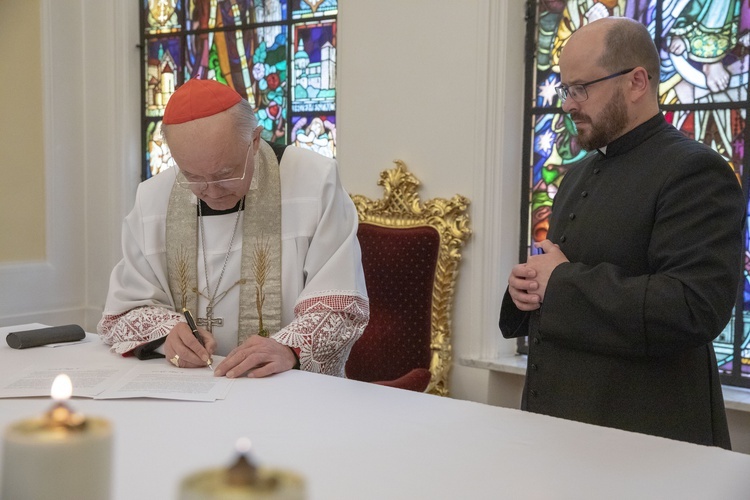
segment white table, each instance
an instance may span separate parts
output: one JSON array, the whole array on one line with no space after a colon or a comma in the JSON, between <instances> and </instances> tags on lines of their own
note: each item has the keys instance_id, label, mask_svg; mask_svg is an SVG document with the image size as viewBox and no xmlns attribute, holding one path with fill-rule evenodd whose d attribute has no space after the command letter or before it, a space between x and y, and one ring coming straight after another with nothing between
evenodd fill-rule
<instances>
[{"instance_id":1,"label":"white table","mask_svg":"<svg viewBox=\"0 0 750 500\"><path fill-rule=\"evenodd\" d=\"M465 401L460 401L310 373L293 371L263 379L244 379L237 381L226 399L210 403L186 402L148 399L98 400L75 398L70 405L85 414L105 417L113 423L115 434L113 500L174 499L180 479L194 470L225 465L233 461L235 441L243 435L252 438L257 462L295 470L306 476L310 500L418 499L602 499L710 499L750 498L750 456L742 454ZM0 378L33 363L75 363L83 366L108 360L114 364L143 363L111 354L98 340L91 343L67 347L12 350L3 342L0 348ZM51 404L47 398L0 399L0 430L13 421L44 413Z\"/></svg>"}]
</instances>

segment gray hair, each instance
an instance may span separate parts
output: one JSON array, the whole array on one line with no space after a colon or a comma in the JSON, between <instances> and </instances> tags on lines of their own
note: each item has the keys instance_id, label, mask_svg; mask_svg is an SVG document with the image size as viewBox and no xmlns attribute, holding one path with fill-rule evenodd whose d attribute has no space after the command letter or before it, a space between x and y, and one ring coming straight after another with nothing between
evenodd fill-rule
<instances>
[{"instance_id":1,"label":"gray hair","mask_svg":"<svg viewBox=\"0 0 750 500\"><path fill-rule=\"evenodd\" d=\"M252 107L246 99L241 99L238 103L227 110L236 125L236 133L247 142L253 141L253 132L258 125L258 123Z\"/></svg>"}]
</instances>

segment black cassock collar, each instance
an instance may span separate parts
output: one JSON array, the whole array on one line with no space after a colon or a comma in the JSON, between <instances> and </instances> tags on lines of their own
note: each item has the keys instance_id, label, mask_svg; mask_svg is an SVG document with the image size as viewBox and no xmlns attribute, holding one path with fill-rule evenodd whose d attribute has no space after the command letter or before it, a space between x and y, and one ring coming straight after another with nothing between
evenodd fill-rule
<instances>
[{"instance_id":1,"label":"black cassock collar","mask_svg":"<svg viewBox=\"0 0 750 500\"><path fill-rule=\"evenodd\" d=\"M199 199L200 207L200 213L205 216L222 215L226 214L235 213L240 210L244 208L244 202L245 198L243 197L235 206L229 209L223 210L215 210L208 206L203 200Z\"/></svg>"},{"instance_id":2,"label":"black cassock collar","mask_svg":"<svg viewBox=\"0 0 750 500\"><path fill-rule=\"evenodd\" d=\"M608 158L624 154L633 149L664 128L670 126L660 111L655 116L608 144L605 151L597 150L600 154Z\"/></svg>"}]
</instances>

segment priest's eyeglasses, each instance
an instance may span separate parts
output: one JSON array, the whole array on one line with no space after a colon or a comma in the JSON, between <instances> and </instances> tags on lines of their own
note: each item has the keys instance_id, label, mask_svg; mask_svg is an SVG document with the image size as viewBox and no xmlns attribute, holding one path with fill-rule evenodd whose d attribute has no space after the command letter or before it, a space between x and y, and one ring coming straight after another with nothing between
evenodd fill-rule
<instances>
[{"instance_id":1,"label":"priest's eyeglasses","mask_svg":"<svg viewBox=\"0 0 750 500\"><path fill-rule=\"evenodd\" d=\"M635 67L629 69L623 70L601 78L592 81L579 84L569 85L560 85L554 88L561 102L563 103L567 100L568 96L576 102L585 102L588 98L588 94L586 90L586 87L594 84L621 76L631 72L637 68ZM651 79L650 74L647 78Z\"/></svg>"},{"instance_id":2,"label":"priest's eyeglasses","mask_svg":"<svg viewBox=\"0 0 750 500\"><path fill-rule=\"evenodd\" d=\"M220 187L224 189L232 189L238 187L241 182L245 179L247 170L247 165L252 144L252 141L248 146L245 159L243 173L241 177L237 177L207 181L203 180L199 181L193 181L181 171L177 174L176 182L182 188L194 190L201 192L206 191L211 186ZM182 177L178 174L182 173ZM176 170L180 169L178 166Z\"/></svg>"}]
</instances>

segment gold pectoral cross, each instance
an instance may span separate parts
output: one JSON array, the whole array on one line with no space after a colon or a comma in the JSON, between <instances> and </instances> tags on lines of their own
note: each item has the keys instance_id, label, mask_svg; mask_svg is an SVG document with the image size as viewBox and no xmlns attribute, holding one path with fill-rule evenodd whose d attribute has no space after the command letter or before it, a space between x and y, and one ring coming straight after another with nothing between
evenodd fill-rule
<instances>
[{"instance_id":1,"label":"gold pectoral cross","mask_svg":"<svg viewBox=\"0 0 750 500\"><path fill-rule=\"evenodd\" d=\"M213 316L213 307L209 306L206 309L206 317L204 318L199 317L197 320L197 326L205 326L209 332L213 333L213 329L214 325L219 326L223 326L223 318L219 317L215 318Z\"/></svg>"}]
</instances>

